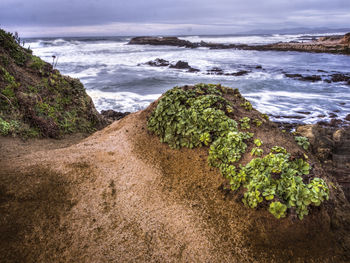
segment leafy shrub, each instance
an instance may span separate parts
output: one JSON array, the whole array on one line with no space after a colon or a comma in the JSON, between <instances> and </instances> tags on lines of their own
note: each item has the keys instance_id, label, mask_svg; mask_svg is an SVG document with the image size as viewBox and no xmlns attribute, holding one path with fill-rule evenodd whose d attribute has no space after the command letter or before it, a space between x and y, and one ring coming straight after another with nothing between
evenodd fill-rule
<instances>
[{"instance_id":1,"label":"leafy shrub","mask_svg":"<svg viewBox=\"0 0 350 263\"><path fill-rule=\"evenodd\" d=\"M159 102L157 107L149 119L148 124L148 128L159 136L162 142L168 143L170 147L175 148L186 147L191 148L203 145L208 145L209 142L214 141L220 136L227 134L230 130L237 131L237 123L226 116L224 111L229 103L220 96L220 90L210 85L206 86L200 85L195 85L195 89L185 90L177 87L166 92Z\"/></svg>"},{"instance_id":2,"label":"leafy shrub","mask_svg":"<svg viewBox=\"0 0 350 263\"><path fill-rule=\"evenodd\" d=\"M258 139L254 139L254 144L258 147L260 147L263 143L260 139L256 138Z\"/></svg>"},{"instance_id":3,"label":"leafy shrub","mask_svg":"<svg viewBox=\"0 0 350 263\"><path fill-rule=\"evenodd\" d=\"M271 147L270 153L262 157L253 158L247 165L236 167L237 163L246 151L247 145L255 134L247 132L239 131L237 123L225 114L232 113L230 102L222 97L222 91L228 92L228 88L212 85L199 84L192 87L174 88L166 92L159 101L157 107L152 113L148 121L148 128L160 137L160 141L168 143L170 147L175 148L186 147L191 148L204 145L209 147L209 154L208 159L209 165L219 168L223 176L228 179L232 190L236 192L240 187L244 192L242 201L247 206L252 208L265 207L277 218L285 217L289 209L294 209L301 220L308 212L308 206L313 205L317 206L329 198L329 189L326 183L321 178L313 178L309 183L304 181L303 176L309 174L311 168L307 161L307 157L297 159L292 158L285 148L278 146ZM263 150L259 148L262 144L261 140L256 138L254 142L255 146L250 153L255 156L263 156ZM241 130L248 129L250 120L247 116L239 120ZM247 101L242 104L248 110L252 110Z\"/></svg>"},{"instance_id":4,"label":"leafy shrub","mask_svg":"<svg viewBox=\"0 0 350 263\"><path fill-rule=\"evenodd\" d=\"M301 136L295 136L294 138L298 145L302 147L304 150L308 150L308 149L310 145L309 140L308 142L308 138Z\"/></svg>"},{"instance_id":5,"label":"leafy shrub","mask_svg":"<svg viewBox=\"0 0 350 263\"><path fill-rule=\"evenodd\" d=\"M263 149L257 147L253 147L255 148L252 148L251 153L252 156L262 156L263 152Z\"/></svg>"},{"instance_id":6,"label":"leafy shrub","mask_svg":"<svg viewBox=\"0 0 350 263\"><path fill-rule=\"evenodd\" d=\"M252 122L254 123L256 127L260 127L262 125L262 121L258 119L254 119Z\"/></svg>"},{"instance_id":7,"label":"leafy shrub","mask_svg":"<svg viewBox=\"0 0 350 263\"><path fill-rule=\"evenodd\" d=\"M240 123L241 123L240 125L241 129L245 130L246 129L250 129L250 118L246 117L242 117L244 118L240 119Z\"/></svg>"},{"instance_id":8,"label":"leafy shrub","mask_svg":"<svg viewBox=\"0 0 350 263\"><path fill-rule=\"evenodd\" d=\"M286 216L286 214L287 206L279 202L272 202L269 207L269 212L273 214L277 219L279 219Z\"/></svg>"},{"instance_id":9,"label":"leafy shrub","mask_svg":"<svg viewBox=\"0 0 350 263\"><path fill-rule=\"evenodd\" d=\"M9 135L13 133L17 130L19 125L17 121L13 121L8 122L4 120L0 117L0 134L4 136Z\"/></svg>"},{"instance_id":10,"label":"leafy shrub","mask_svg":"<svg viewBox=\"0 0 350 263\"><path fill-rule=\"evenodd\" d=\"M248 101L246 101L239 106L242 106L243 107L248 111L252 110L252 104Z\"/></svg>"},{"instance_id":11,"label":"leafy shrub","mask_svg":"<svg viewBox=\"0 0 350 263\"><path fill-rule=\"evenodd\" d=\"M209 164L215 167L219 167L219 168L223 165L230 165L240 160L242 154L244 154L247 146L243 141L248 139L252 136L251 134L233 131L229 131L226 136L219 137L210 147L208 161L209 159Z\"/></svg>"}]
</instances>

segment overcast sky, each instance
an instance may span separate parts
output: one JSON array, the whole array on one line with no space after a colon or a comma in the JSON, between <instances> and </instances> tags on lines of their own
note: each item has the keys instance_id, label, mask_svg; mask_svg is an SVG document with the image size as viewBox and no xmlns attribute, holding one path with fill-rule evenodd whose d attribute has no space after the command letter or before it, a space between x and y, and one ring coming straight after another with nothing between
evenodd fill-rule
<instances>
[{"instance_id":1,"label":"overcast sky","mask_svg":"<svg viewBox=\"0 0 350 263\"><path fill-rule=\"evenodd\" d=\"M257 29L274 29L300 27L350 28L350 0L113 0L0 0L0 27L12 31L18 31L21 36L64 36L115 35L198 34L228 34Z\"/></svg>"}]
</instances>

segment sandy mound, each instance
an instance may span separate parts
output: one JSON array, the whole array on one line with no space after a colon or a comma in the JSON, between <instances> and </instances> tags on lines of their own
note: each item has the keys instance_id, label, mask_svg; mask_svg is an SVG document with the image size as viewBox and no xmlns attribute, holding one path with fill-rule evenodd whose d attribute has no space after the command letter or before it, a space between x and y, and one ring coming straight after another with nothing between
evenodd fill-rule
<instances>
[{"instance_id":1,"label":"sandy mound","mask_svg":"<svg viewBox=\"0 0 350 263\"><path fill-rule=\"evenodd\" d=\"M224 180L217 169L207 166L207 148L172 150L165 144L160 143L158 138L147 131L146 118L150 109L128 116L77 144L68 148L33 153L25 156L0 161L0 252L2 262L288 262L346 262L347 247L349 240L348 230L349 206L340 190L333 190L334 195L328 203L313 210L304 220L276 219L266 211L248 209L230 193L222 189Z\"/></svg>"}]
</instances>

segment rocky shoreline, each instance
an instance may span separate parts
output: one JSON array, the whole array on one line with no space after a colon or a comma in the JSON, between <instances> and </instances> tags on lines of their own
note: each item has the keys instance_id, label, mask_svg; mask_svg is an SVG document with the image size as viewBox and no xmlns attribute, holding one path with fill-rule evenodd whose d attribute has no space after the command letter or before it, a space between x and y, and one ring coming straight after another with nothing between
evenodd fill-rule
<instances>
[{"instance_id":1,"label":"rocky shoreline","mask_svg":"<svg viewBox=\"0 0 350 263\"><path fill-rule=\"evenodd\" d=\"M145 65L153 67L167 67L173 69L188 70L185 72L194 73L198 73L200 72L209 75L239 76L246 75L254 71L266 71L261 65L250 66L252 65L242 65L238 71L234 72L228 72L219 67L214 67L203 72L200 70L191 66L188 62L184 61L171 62L161 58L157 58L138 65L139 66ZM313 82L324 81L328 83L338 82L342 82L346 85L350 85L350 73L334 72L329 72L319 69L318 72L320 74L305 75L297 73L289 73L284 71L284 69L280 69L280 71L285 77L308 82Z\"/></svg>"},{"instance_id":2,"label":"rocky shoreline","mask_svg":"<svg viewBox=\"0 0 350 263\"><path fill-rule=\"evenodd\" d=\"M305 52L328 53L343 54L350 55L350 33L348 33L343 36L335 36L323 37L307 42L300 43L290 42L283 42L264 45L229 44L213 43L203 41L199 42L192 42L174 37L136 37L131 39L128 44L131 45L160 45L175 46L189 48L194 48L205 47L211 49L237 49L246 50L269 51L294 51Z\"/></svg>"}]
</instances>

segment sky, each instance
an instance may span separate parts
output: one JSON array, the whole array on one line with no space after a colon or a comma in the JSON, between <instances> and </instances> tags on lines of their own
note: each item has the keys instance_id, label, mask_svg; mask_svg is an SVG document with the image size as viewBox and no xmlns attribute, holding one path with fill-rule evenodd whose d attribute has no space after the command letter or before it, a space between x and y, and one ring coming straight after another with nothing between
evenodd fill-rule
<instances>
[{"instance_id":1,"label":"sky","mask_svg":"<svg viewBox=\"0 0 350 263\"><path fill-rule=\"evenodd\" d=\"M0 27L12 32L16 31L24 37L59 36L95 36L118 35L128 36L133 35L160 35L230 34L259 29L274 29L304 27L350 28L350 0L0 0Z\"/></svg>"}]
</instances>

